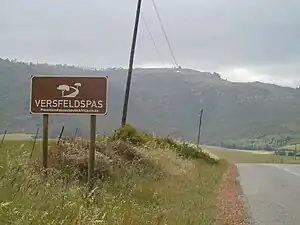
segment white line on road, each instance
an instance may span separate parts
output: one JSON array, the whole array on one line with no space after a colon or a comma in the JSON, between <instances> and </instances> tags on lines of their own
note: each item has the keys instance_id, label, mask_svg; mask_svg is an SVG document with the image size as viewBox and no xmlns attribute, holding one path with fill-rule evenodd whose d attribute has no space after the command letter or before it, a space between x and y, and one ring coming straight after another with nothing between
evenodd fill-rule
<instances>
[{"instance_id":1,"label":"white line on road","mask_svg":"<svg viewBox=\"0 0 300 225\"><path fill-rule=\"evenodd\" d=\"M278 165L273 165L277 168L283 170L286 172L287 172L298 177L300 177L300 174L297 173L290 170L286 168L283 168Z\"/></svg>"}]
</instances>

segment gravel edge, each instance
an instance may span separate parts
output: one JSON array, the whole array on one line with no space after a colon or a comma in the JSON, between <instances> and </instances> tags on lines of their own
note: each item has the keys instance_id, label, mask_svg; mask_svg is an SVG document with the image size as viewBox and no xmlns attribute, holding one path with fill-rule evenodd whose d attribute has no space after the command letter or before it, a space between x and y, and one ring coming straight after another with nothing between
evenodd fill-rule
<instances>
[{"instance_id":1,"label":"gravel edge","mask_svg":"<svg viewBox=\"0 0 300 225\"><path fill-rule=\"evenodd\" d=\"M219 189L218 198L218 208L217 225L248 225L247 220L248 215L245 211L244 204L243 204L241 188L237 184L238 171L236 165L230 164L224 174L222 179L222 183Z\"/></svg>"},{"instance_id":2,"label":"gravel edge","mask_svg":"<svg viewBox=\"0 0 300 225\"><path fill-rule=\"evenodd\" d=\"M245 212L245 224L248 225L258 225L253 218L250 205L246 196L243 191L240 181L240 175L238 170L237 168L236 185L238 189L238 194L240 199L243 203Z\"/></svg>"}]
</instances>

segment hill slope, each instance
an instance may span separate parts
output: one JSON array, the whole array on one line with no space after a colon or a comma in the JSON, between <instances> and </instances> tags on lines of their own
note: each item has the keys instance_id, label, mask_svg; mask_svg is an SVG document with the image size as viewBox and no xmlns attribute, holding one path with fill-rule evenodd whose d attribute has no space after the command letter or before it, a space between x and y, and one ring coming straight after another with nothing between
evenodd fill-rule
<instances>
[{"instance_id":1,"label":"hill slope","mask_svg":"<svg viewBox=\"0 0 300 225\"><path fill-rule=\"evenodd\" d=\"M253 148L261 147L266 148L273 148L276 144L282 145L297 137L300 132L300 90L257 82L253 83L234 83L221 79L217 73L209 73L186 69L181 69L179 74L175 69L134 69L128 117L128 122L133 124L139 129L152 131L162 135L170 134L174 136L192 140L196 140L198 121L198 113L200 108L204 108L204 115L202 141L208 144L221 144L228 147ZM34 132L41 122L41 117L28 115L29 103L29 74L40 74L87 75L107 75L109 79L109 98L108 115L104 117L98 117L98 124L97 131L101 133L105 132L109 133L119 127L124 96L124 87L127 73L126 69L88 70L64 65L30 64L0 59L0 94L1 98L0 111L0 130L9 127L10 132ZM66 134L73 134L76 127L80 127L80 135L88 135L88 116L51 116L50 134L56 137L62 124L66 124Z\"/></svg>"}]
</instances>

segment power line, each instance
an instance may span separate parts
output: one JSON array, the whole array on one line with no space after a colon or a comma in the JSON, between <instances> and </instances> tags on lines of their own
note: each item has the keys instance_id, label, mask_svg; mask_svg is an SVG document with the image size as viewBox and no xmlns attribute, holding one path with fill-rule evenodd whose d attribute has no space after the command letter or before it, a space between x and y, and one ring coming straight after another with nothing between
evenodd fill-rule
<instances>
[{"instance_id":1,"label":"power line","mask_svg":"<svg viewBox=\"0 0 300 225\"><path fill-rule=\"evenodd\" d=\"M160 25L165 37L167 43L173 59L176 67L178 67L178 65L175 55L173 51L168 37L163 25L163 23L159 13L156 5L155 0L152 0L153 5L159 21Z\"/></svg>"},{"instance_id":2,"label":"power line","mask_svg":"<svg viewBox=\"0 0 300 225\"><path fill-rule=\"evenodd\" d=\"M145 18L141 12L141 16L147 30L150 38L158 55L162 63L163 65L164 63L164 62L159 51L153 36L147 23Z\"/></svg>"}]
</instances>

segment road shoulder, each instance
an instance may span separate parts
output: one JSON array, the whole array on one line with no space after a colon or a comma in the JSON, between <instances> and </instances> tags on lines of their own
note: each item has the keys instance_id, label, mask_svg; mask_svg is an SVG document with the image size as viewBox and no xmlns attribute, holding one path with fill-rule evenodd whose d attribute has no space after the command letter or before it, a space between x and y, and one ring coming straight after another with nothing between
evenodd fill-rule
<instances>
[{"instance_id":1,"label":"road shoulder","mask_svg":"<svg viewBox=\"0 0 300 225\"><path fill-rule=\"evenodd\" d=\"M220 187L218 195L218 209L219 209L218 213L217 224L220 225L246 225L246 216L244 206L241 198L240 197L240 191L236 179L238 175L237 167L231 163L227 169L223 176L222 184Z\"/></svg>"},{"instance_id":2,"label":"road shoulder","mask_svg":"<svg viewBox=\"0 0 300 225\"><path fill-rule=\"evenodd\" d=\"M238 196L244 207L244 214L245 224L248 225L257 225L257 224L254 220L252 214L250 205L248 199L244 193L240 182L240 175L236 165L235 164L236 170L236 185L238 193Z\"/></svg>"}]
</instances>

